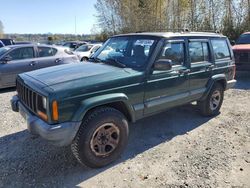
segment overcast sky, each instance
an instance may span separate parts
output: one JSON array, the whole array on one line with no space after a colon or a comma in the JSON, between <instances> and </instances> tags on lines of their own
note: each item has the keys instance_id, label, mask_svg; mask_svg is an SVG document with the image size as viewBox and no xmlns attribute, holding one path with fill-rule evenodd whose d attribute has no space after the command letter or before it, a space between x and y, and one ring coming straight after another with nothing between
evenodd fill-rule
<instances>
[{"instance_id":1,"label":"overcast sky","mask_svg":"<svg viewBox=\"0 0 250 188\"><path fill-rule=\"evenodd\" d=\"M3 23L5 33L49 33L47 32L56 33L70 33L75 34L75 17L76 19L76 30L77 34L87 34L91 33L91 29L96 22L96 12L94 6L96 0L1 0L0 3L1 10L0 15L0 19Z\"/></svg>"}]
</instances>

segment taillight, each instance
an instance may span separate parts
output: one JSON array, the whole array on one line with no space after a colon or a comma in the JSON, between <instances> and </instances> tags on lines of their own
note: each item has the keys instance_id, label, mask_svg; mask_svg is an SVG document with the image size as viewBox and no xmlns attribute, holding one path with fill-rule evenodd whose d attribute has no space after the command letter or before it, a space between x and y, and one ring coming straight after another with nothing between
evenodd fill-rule
<instances>
[{"instance_id":1,"label":"taillight","mask_svg":"<svg viewBox=\"0 0 250 188\"><path fill-rule=\"evenodd\" d=\"M236 72L236 65L234 63L233 70L233 80L235 78Z\"/></svg>"}]
</instances>

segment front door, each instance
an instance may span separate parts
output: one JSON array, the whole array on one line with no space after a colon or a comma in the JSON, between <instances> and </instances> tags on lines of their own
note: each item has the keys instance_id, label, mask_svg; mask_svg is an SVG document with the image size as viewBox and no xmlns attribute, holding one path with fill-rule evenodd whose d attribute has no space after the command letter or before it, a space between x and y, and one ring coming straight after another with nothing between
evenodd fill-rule
<instances>
[{"instance_id":1,"label":"front door","mask_svg":"<svg viewBox=\"0 0 250 188\"><path fill-rule=\"evenodd\" d=\"M164 45L156 61L159 59L167 59L172 61L172 69L165 71L153 71L149 77L146 83L144 103L145 108L144 109L144 115L148 115L156 113L177 105L184 104L188 100L189 94L189 87L188 76L187 74L189 70L187 67L187 63L185 60L185 44L184 40L179 40L177 41L167 41Z\"/></svg>"},{"instance_id":2,"label":"front door","mask_svg":"<svg viewBox=\"0 0 250 188\"><path fill-rule=\"evenodd\" d=\"M31 71L35 69L36 68L36 64L34 60L34 51L33 47L22 47L24 48L20 48L14 49L9 53L5 56L8 56L10 60L4 64L0 64L1 85L1 87L8 87L15 86L16 76L21 73Z\"/></svg>"}]
</instances>

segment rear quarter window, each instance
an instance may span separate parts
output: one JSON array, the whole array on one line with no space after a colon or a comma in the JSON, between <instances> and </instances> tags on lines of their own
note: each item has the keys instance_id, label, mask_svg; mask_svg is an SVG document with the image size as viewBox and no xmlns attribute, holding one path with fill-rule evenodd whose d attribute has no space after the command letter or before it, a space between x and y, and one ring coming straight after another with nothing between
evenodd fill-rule
<instances>
[{"instance_id":1,"label":"rear quarter window","mask_svg":"<svg viewBox=\"0 0 250 188\"><path fill-rule=\"evenodd\" d=\"M227 39L212 39L211 41L214 53L215 59L216 60L231 59L231 56L227 41L225 40Z\"/></svg>"}]
</instances>

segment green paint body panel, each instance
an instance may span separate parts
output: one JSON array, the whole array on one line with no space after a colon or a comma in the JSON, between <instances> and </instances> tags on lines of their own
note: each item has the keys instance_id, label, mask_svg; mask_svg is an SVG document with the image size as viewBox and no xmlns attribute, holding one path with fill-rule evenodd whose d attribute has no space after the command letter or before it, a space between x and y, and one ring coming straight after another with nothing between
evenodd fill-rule
<instances>
[{"instance_id":1,"label":"green paint body panel","mask_svg":"<svg viewBox=\"0 0 250 188\"><path fill-rule=\"evenodd\" d=\"M144 70L136 70L129 68L120 68L100 63L88 63L63 65L30 72L19 75L19 78L36 91L46 97L49 105L47 114L49 118L48 121L49 124L54 124L66 122L78 122L82 120L87 112L92 109L99 106L107 105L118 102L126 108L133 122L144 117L166 110L166 109L202 99L206 96L215 82L220 81L226 82L233 79L234 62L232 52L230 59L216 63L212 55L211 61L191 65L188 51L185 52L185 65L181 66L174 66L171 70L165 71L158 71L152 70L152 65L156 60L151 58ZM51 118L51 105L54 100L58 100L59 112L59 120L55 122ZM178 36L174 36L174 39L182 39L187 47L189 38L196 39L205 38L209 40L209 36ZM155 58L161 48L160 42L153 55ZM171 37L157 36L162 40L171 40ZM224 38L220 35L211 37ZM183 73L186 69L189 71Z\"/></svg>"}]
</instances>

